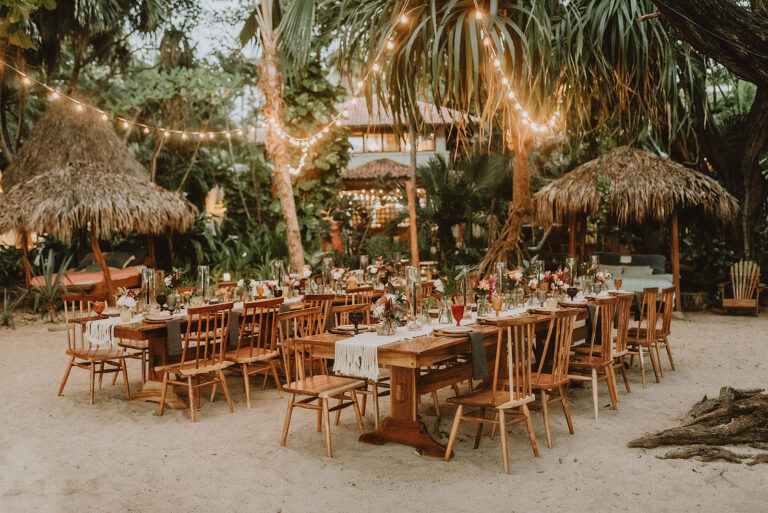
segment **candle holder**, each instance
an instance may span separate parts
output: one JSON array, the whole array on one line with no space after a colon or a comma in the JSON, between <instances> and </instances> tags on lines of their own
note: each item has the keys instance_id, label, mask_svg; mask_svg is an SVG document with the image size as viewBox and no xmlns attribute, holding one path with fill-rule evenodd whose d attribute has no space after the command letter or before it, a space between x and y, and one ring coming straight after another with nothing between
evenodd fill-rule
<instances>
[{"instance_id":1,"label":"candle holder","mask_svg":"<svg viewBox=\"0 0 768 513\"><path fill-rule=\"evenodd\" d=\"M412 331L418 330L422 328L421 320L419 315L421 302L421 283L419 270L415 267L409 266L406 271L406 295L410 305L410 320L406 328Z\"/></svg>"}]
</instances>

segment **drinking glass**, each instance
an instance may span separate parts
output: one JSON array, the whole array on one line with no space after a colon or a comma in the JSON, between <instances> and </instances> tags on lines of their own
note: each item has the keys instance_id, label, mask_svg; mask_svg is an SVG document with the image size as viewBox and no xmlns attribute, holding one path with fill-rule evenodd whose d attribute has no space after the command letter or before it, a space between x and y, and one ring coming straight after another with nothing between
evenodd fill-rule
<instances>
[{"instance_id":1,"label":"drinking glass","mask_svg":"<svg viewBox=\"0 0 768 513\"><path fill-rule=\"evenodd\" d=\"M546 292L542 290L538 290L536 293L536 298L540 304L541 307L543 307L547 299L547 294Z\"/></svg>"},{"instance_id":2,"label":"drinking glass","mask_svg":"<svg viewBox=\"0 0 768 513\"><path fill-rule=\"evenodd\" d=\"M262 282L258 282L256 286L256 291L259 298L262 298L263 296L264 290L264 286Z\"/></svg>"},{"instance_id":3,"label":"drinking glass","mask_svg":"<svg viewBox=\"0 0 768 513\"><path fill-rule=\"evenodd\" d=\"M358 327L364 318L364 312L360 311L353 311L349 313L349 318L350 322L354 325L354 332L356 336L359 332Z\"/></svg>"},{"instance_id":4,"label":"drinking glass","mask_svg":"<svg viewBox=\"0 0 768 513\"><path fill-rule=\"evenodd\" d=\"M154 269L150 268L146 268L142 270L142 280L143 310L149 311L155 294L155 288Z\"/></svg>"},{"instance_id":5,"label":"drinking glass","mask_svg":"<svg viewBox=\"0 0 768 513\"><path fill-rule=\"evenodd\" d=\"M568 296L572 302L578 293L578 288L574 287L568 287L567 292Z\"/></svg>"},{"instance_id":6,"label":"drinking glass","mask_svg":"<svg viewBox=\"0 0 768 513\"><path fill-rule=\"evenodd\" d=\"M104 301L94 301L92 307L93 305L93 309L97 316L101 317L102 312L105 310L106 304Z\"/></svg>"},{"instance_id":7,"label":"drinking glass","mask_svg":"<svg viewBox=\"0 0 768 513\"><path fill-rule=\"evenodd\" d=\"M198 268L197 281L198 291L201 296L205 299L209 294L209 267L205 265L199 265Z\"/></svg>"},{"instance_id":8,"label":"drinking glass","mask_svg":"<svg viewBox=\"0 0 768 513\"><path fill-rule=\"evenodd\" d=\"M454 304L451 308L453 317L456 321L458 327L462 325L460 323L463 317L465 308L465 304Z\"/></svg>"},{"instance_id":9,"label":"drinking glass","mask_svg":"<svg viewBox=\"0 0 768 513\"><path fill-rule=\"evenodd\" d=\"M566 259L566 267L568 270L570 281L571 284L575 283L578 271L577 262L576 258L571 257Z\"/></svg>"},{"instance_id":10,"label":"drinking glass","mask_svg":"<svg viewBox=\"0 0 768 513\"><path fill-rule=\"evenodd\" d=\"M364 273L367 272L367 268L369 264L369 260L367 255L360 255L360 267L363 271Z\"/></svg>"},{"instance_id":11,"label":"drinking glass","mask_svg":"<svg viewBox=\"0 0 768 513\"><path fill-rule=\"evenodd\" d=\"M619 278L614 278L613 282L617 292L618 291L619 291L623 282L623 280Z\"/></svg>"},{"instance_id":12,"label":"drinking glass","mask_svg":"<svg viewBox=\"0 0 768 513\"><path fill-rule=\"evenodd\" d=\"M499 294L495 294L491 299L491 302L493 310L495 311L497 319L499 318L500 312L502 308L503 302L503 296Z\"/></svg>"},{"instance_id":13,"label":"drinking glass","mask_svg":"<svg viewBox=\"0 0 768 513\"><path fill-rule=\"evenodd\" d=\"M160 307L160 312L164 311L164 305L166 302L167 298L165 294L157 294L155 298L157 303Z\"/></svg>"}]
</instances>

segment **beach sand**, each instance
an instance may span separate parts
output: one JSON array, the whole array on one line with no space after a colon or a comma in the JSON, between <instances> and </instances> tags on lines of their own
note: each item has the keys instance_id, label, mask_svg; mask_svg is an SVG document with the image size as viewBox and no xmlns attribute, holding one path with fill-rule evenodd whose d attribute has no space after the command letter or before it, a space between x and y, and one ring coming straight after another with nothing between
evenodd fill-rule
<instances>
[{"instance_id":1,"label":"beach sand","mask_svg":"<svg viewBox=\"0 0 768 513\"><path fill-rule=\"evenodd\" d=\"M619 411L611 411L606 386L600 385L600 419L593 419L590 388L572 390L569 398L576 435L569 435L561 409L556 404L552 411L553 448L547 450L541 414L534 412L534 424L541 458L534 458L523 426L509 428L510 475L504 475L498 440L484 437L478 450L472 450L473 424L463 423L452 462L418 455L412 448L400 445L372 446L359 443L352 410L343 410L341 424L332 430L334 458L326 458L322 434L315 431L315 412L295 411L286 448L278 445L287 402L273 388L252 390L253 409L247 409L239 378L229 378L236 413L230 414L221 393L212 405L204 396L196 425L189 422L188 411L167 409L164 417L156 417L156 403L125 401L121 381L96 393L96 405L88 406L88 373L74 368L62 397L55 396L67 362L65 332L50 332L42 322L12 330L0 328L0 512L110 512L315 511L352 512L418 511L441 512L464 511L505 512L542 511L766 511L768 496L768 466L658 459L667 449L643 450L626 448L626 442L641 435L677 425L684 412L705 395L717 395L720 386L759 387L768 384L768 314L758 318L694 313L673 321L671 342L678 370L672 373L664 355L666 373L658 385L649 370L647 389L642 389L637 365L631 371L632 394L627 394L619 377ZM434 436L446 440L455 409L443 402L452 392L441 392L441 418L436 417L429 397L422 398L421 413ZM140 389L140 371L136 360L128 363L132 392ZM373 429L370 410L365 420L366 429ZM382 399L383 414L388 410L388 398Z\"/></svg>"}]
</instances>

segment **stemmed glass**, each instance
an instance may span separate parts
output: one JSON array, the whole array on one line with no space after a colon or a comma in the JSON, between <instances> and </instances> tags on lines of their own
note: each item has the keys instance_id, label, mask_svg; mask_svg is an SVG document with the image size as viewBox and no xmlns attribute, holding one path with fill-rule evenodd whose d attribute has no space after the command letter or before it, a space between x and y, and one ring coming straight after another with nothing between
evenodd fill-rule
<instances>
[{"instance_id":1,"label":"stemmed glass","mask_svg":"<svg viewBox=\"0 0 768 513\"><path fill-rule=\"evenodd\" d=\"M619 291L623 282L623 280L619 278L614 278L614 284L617 292L618 291Z\"/></svg>"},{"instance_id":2,"label":"stemmed glass","mask_svg":"<svg viewBox=\"0 0 768 513\"><path fill-rule=\"evenodd\" d=\"M354 325L354 332L356 336L359 333L358 326L364 319L364 312L360 311L353 311L349 313L349 318L350 322Z\"/></svg>"},{"instance_id":3,"label":"stemmed glass","mask_svg":"<svg viewBox=\"0 0 768 513\"><path fill-rule=\"evenodd\" d=\"M389 280L389 278L386 273L387 272L382 272L380 279L381 283L385 288Z\"/></svg>"},{"instance_id":4,"label":"stemmed glass","mask_svg":"<svg viewBox=\"0 0 768 513\"><path fill-rule=\"evenodd\" d=\"M578 293L578 288L576 287L568 287L567 291L567 295L568 295L572 302Z\"/></svg>"},{"instance_id":5,"label":"stemmed glass","mask_svg":"<svg viewBox=\"0 0 768 513\"><path fill-rule=\"evenodd\" d=\"M164 311L164 305L166 302L167 298L165 294L157 294L156 297L156 301L157 303L160 307L160 312Z\"/></svg>"},{"instance_id":6,"label":"stemmed glass","mask_svg":"<svg viewBox=\"0 0 768 513\"><path fill-rule=\"evenodd\" d=\"M496 314L496 317L498 320L503 303L503 296L496 294L491 299L491 301L492 307Z\"/></svg>"},{"instance_id":7,"label":"stemmed glass","mask_svg":"<svg viewBox=\"0 0 768 513\"><path fill-rule=\"evenodd\" d=\"M463 317L465 306L464 304L453 304L452 307L452 312L453 316L457 323L457 327L459 327L462 325L460 323Z\"/></svg>"},{"instance_id":8,"label":"stemmed glass","mask_svg":"<svg viewBox=\"0 0 768 513\"><path fill-rule=\"evenodd\" d=\"M548 293L543 290L539 289L536 293L536 298L540 304L540 307L543 307L547 299L547 294Z\"/></svg>"},{"instance_id":9,"label":"stemmed glass","mask_svg":"<svg viewBox=\"0 0 768 513\"><path fill-rule=\"evenodd\" d=\"M94 301L92 306L94 311L99 318L102 314L105 309L106 305L107 304L103 301Z\"/></svg>"},{"instance_id":10,"label":"stemmed glass","mask_svg":"<svg viewBox=\"0 0 768 513\"><path fill-rule=\"evenodd\" d=\"M263 296L264 290L264 286L262 282L258 282L256 286L256 291L259 298L262 298Z\"/></svg>"}]
</instances>

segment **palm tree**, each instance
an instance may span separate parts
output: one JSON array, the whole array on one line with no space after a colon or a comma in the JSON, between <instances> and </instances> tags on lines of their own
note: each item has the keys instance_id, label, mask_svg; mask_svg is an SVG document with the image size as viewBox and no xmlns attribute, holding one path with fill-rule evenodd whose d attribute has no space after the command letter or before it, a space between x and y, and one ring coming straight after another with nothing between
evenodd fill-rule
<instances>
[{"instance_id":1,"label":"palm tree","mask_svg":"<svg viewBox=\"0 0 768 513\"><path fill-rule=\"evenodd\" d=\"M283 99L283 72L299 69L308 58L315 13L315 2L297 0L280 2L272 0L259 0L242 29L240 38L243 45L252 40L261 48L261 59L259 65L258 87L266 99L262 110L268 123L266 150L274 165L273 175L283 213L291 272L301 272L304 267L304 255L290 174L291 158L284 139L280 136L284 131L283 113L285 106Z\"/></svg>"},{"instance_id":2,"label":"palm tree","mask_svg":"<svg viewBox=\"0 0 768 513\"><path fill-rule=\"evenodd\" d=\"M477 115L488 130L502 130L506 146L516 154L509 216L497 240L492 244L483 263L486 270L493 262L520 255L518 247L523 220L532 213L528 153L529 147L548 135L533 129L530 120L543 125L557 108L562 112L551 131L569 130L568 135L586 138L615 125L614 137L630 140L648 132L649 123L654 135L671 141L685 132L687 120L682 113L688 105L679 100L680 76L691 71L694 58L686 45L675 45L658 20L638 24L635 19L653 10L650 0L587 0L522 2L518 0L448 0L408 0L405 21L397 30L387 60L379 63L382 69L376 88L368 92L389 105L396 118L406 113L418 120L417 100L427 98L433 103ZM385 36L393 13L404 6L404 0L329 0L329 9L336 10L339 45L339 69L353 77L360 63L372 57ZM511 88L515 99L507 98Z\"/></svg>"}]
</instances>

